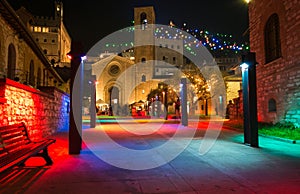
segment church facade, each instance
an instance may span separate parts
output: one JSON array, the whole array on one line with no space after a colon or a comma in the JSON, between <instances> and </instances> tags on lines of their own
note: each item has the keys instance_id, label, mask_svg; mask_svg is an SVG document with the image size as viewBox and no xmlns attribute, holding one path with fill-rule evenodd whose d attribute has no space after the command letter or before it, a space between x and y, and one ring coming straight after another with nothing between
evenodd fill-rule
<instances>
[{"instance_id":1,"label":"church facade","mask_svg":"<svg viewBox=\"0 0 300 194\"><path fill-rule=\"evenodd\" d=\"M183 45L182 40L175 40L159 39L154 36L155 26L155 15L153 7L142 7L134 8L134 20L135 24L134 37L134 48L129 51L133 54L127 54L130 52L123 52L121 56L117 54L104 58L92 64L92 74L96 76L97 85L96 86L96 100L102 99L106 104L115 105L121 107L137 102L147 102L147 95L154 89L158 88L158 84L162 82L167 82L175 76L179 76L179 73L176 67L180 66L183 61L182 53ZM178 49L178 52L174 52L174 49ZM179 87L179 82L175 87Z\"/></svg>"},{"instance_id":2,"label":"church facade","mask_svg":"<svg viewBox=\"0 0 300 194\"><path fill-rule=\"evenodd\" d=\"M218 114L222 117L226 100L226 92L217 86L220 80L224 85L220 70L216 62L208 50L203 46L198 46L193 49L189 47L188 41L198 42L192 35L177 28L155 24L155 12L152 6L134 7L134 30L128 28L132 33L132 42L129 47L120 49L121 51L114 53L110 50L101 53L97 53L101 56L95 61L89 60L89 52L86 63L91 66L91 74L95 76L96 86L96 101L120 108L128 105L135 104L147 107L155 101L169 107L167 112L174 112L175 108L174 104L181 95L181 80L184 76L188 80L187 105L188 114L192 115L194 114L211 115ZM118 37L111 38L114 42ZM100 47L96 44L94 48ZM219 81L212 81L215 79Z\"/></svg>"}]
</instances>

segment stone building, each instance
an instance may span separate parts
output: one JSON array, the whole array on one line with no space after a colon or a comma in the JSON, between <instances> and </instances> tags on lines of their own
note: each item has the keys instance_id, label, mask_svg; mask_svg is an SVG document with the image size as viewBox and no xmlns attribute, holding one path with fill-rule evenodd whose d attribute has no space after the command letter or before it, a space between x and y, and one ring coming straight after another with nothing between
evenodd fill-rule
<instances>
[{"instance_id":1,"label":"stone building","mask_svg":"<svg viewBox=\"0 0 300 194\"><path fill-rule=\"evenodd\" d=\"M54 4L55 8L52 16L38 16L34 15L28 11L25 7L20 7L16 12L20 17L31 33L35 40L39 45L42 48L43 52L51 62L54 67L70 67L70 60L67 56L67 54L71 49L71 39L66 28L64 24L63 17L63 3L59 1L55 1Z\"/></svg>"},{"instance_id":2,"label":"stone building","mask_svg":"<svg viewBox=\"0 0 300 194\"><path fill-rule=\"evenodd\" d=\"M1 49L0 56L0 74L2 78L8 78L33 87L36 88L40 86L54 86L62 90L67 92L69 87L55 70L50 62L43 52L40 46L36 42L36 41L27 27L20 19L20 17L9 4L7 1L1 1L1 6L0 48Z\"/></svg>"},{"instance_id":3,"label":"stone building","mask_svg":"<svg viewBox=\"0 0 300 194\"><path fill-rule=\"evenodd\" d=\"M249 3L249 18L250 40L250 45L251 51L256 53L257 69L257 95L258 121L275 123L285 121L295 123L298 127L300 124L300 45L300 0L275 0L271 1L267 0L254 0Z\"/></svg>"},{"instance_id":4,"label":"stone building","mask_svg":"<svg viewBox=\"0 0 300 194\"><path fill-rule=\"evenodd\" d=\"M31 32L16 12L6 0L0 0L0 81L0 125L5 125L23 122L27 125L31 138L36 139L43 137L62 129L68 129L69 107L70 103L69 96L69 86L55 70L53 66L33 36Z\"/></svg>"}]
</instances>

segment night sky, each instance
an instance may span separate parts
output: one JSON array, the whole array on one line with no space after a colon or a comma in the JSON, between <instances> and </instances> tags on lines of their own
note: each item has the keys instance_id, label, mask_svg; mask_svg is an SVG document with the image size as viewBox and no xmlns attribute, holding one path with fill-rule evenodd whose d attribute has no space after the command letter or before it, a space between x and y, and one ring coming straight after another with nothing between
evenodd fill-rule
<instances>
[{"instance_id":1,"label":"night sky","mask_svg":"<svg viewBox=\"0 0 300 194\"><path fill-rule=\"evenodd\" d=\"M195 4L196 0L173 1L175 0L134 0L114 1L108 0L104 1L100 0L86 0L82 1L74 0L61 0L64 4L64 22L72 39L83 43L86 50L87 50L104 37L111 33L123 28L129 27L133 18L133 8L139 6L154 6L156 14L156 23L166 25L172 20L179 29L184 22L192 29L207 30L213 33L217 33L232 34L238 43L242 39L242 35L247 27L247 6L243 0L202 0L197 2L200 6ZM54 9L54 0L8 0L15 8L22 4L35 15L53 15Z\"/></svg>"}]
</instances>

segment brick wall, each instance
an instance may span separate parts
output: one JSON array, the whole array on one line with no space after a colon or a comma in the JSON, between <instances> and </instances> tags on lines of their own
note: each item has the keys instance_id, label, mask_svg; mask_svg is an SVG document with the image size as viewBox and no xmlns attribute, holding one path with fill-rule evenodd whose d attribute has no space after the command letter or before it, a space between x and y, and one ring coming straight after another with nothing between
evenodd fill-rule
<instances>
[{"instance_id":1,"label":"brick wall","mask_svg":"<svg viewBox=\"0 0 300 194\"><path fill-rule=\"evenodd\" d=\"M46 137L60 130L67 130L69 127L69 110L70 100L69 95L58 90L53 87L45 87L38 90L33 88L8 79L0 79L0 125L6 125L15 123L24 122L28 128L31 139L38 139L42 137Z\"/></svg>"},{"instance_id":2,"label":"brick wall","mask_svg":"<svg viewBox=\"0 0 300 194\"><path fill-rule=\"evenodd\" d=\"M300 16L299 1L289 0L254 0L249 5L250 42L251 51L256 53L256 59L258 63L257 68L257 85L258 117L259 121L277 123L277 122L288 121L300 126L300 24ZM282 57L268 63L265 63L264 39L264 31L265 25L268 19L273 13L277 13L279 17L281 47ZM276 102L276 111L269 112L268 103L270 99L274 99Z\"/></svg>"}]
</instances>

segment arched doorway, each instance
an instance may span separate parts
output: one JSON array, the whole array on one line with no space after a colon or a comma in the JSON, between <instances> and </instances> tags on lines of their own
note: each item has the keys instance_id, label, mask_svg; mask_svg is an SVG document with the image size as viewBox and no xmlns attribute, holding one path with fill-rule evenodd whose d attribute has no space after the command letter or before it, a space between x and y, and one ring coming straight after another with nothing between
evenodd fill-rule
<instances>
[{"instance_id":1,"label":"arched doorway","mask_svg":"<svg viewBox=\"0 0 300 194\"><path fill-rule=\"evenodd\" d=\"M109 89L110 103L111 105L118 104L119 104L119 89L117 87L113 86Z\"/></svg>"},{"instance_id":2,"label":"arched doorway","mask_svg":"<svg viewBox=\"0 0 300 194\"><path fill-rule=\"evenodd\" d=\"M120 92L119 93L119 88L118 88L114 86L113 85L110 89L109 87L108 93L109 91L109 101L110 111L112 111L111 115L118 114L118 110L120 102L119 94Z\"/></svg>"},{"instance_id":3,"label":"arched doorway","mask_svg":"<svg viewBox=\"0 0 300 194\"><path fill-rule=\"evenodd\" d=\"M7 76L9 79L13 79L15 78L16 64L16 52L15 48L13 44L10 44L8 48L8 63L7 72Z\"/></svg>"}]
</instances>

